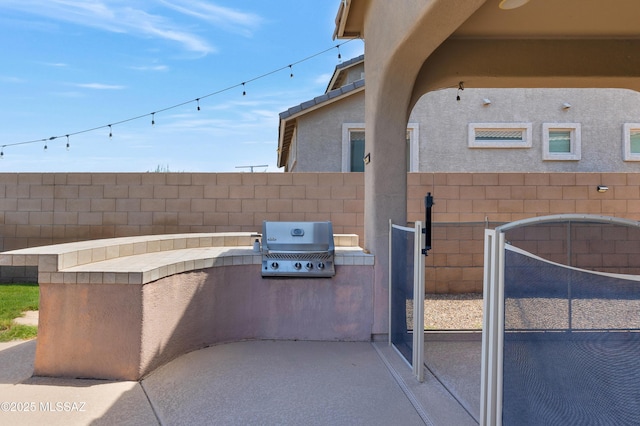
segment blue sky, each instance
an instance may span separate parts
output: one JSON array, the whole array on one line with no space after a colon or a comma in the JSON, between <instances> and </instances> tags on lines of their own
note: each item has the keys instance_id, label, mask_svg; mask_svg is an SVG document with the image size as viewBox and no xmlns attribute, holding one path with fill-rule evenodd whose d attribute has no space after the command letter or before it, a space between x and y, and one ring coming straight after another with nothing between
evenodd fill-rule
<instances>
[{"instance_id":1,"label":"blue sky","mask_svg":"<svg viewBox=\"0 0 640 426\"><path fill-rule=\"evenodd\" d=\"M146 172L161 168L176 172L227 172L248 171L237 166L269 165L266 171L278 171L276 164L278 113L323 93L341 54L343 61L363 53L364 43L357 39L334 49L342 40L331 40L339 0L166 0L1 0L0 5L0 50L3 56L0 72L0 145L4 154L0 162L0 172ZM289 71L288 65L326 50L330 51L295 65ZM283 67L288 68L254 81L249 81ZM46 142L20 143L52 138ZM184 102L184 106L161 111ZM198 112L196 98L201 98Z\"/></svg>"}]
</instances>

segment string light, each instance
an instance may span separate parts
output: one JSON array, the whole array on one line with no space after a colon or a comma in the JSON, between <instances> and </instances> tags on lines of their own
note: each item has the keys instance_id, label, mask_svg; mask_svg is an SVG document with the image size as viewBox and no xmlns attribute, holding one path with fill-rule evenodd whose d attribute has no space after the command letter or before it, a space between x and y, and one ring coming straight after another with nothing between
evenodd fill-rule
<instances>
[{"instance_id":1,"label":"string light","mask_svg":"<svg viewBox=\"0 0 640 426\"><path fill-rule=\"evenodd\" d=\"M459 101L461 100L460 93L460 92L464 90L464 83L461 81L460 81L458 86L457 97L456 95L456 100Z\"/></svg>"},{"instance_id":2,"label":"string light","mask_svg":"<svg viewBox=\"0 0 640 426\"><path fill-rule=\"evenodd\" d=\"M47 144L46 139L42 140L45 142L44 147L44 151L47 151L48 147ZM52 141L56 139L58 137L54 136L52 136L47 139L50 141Z\"/></svg>"},{"instance_id":3,"label":"string light","mask_svg":"<svg viewBox=\"0 0 640 426\"><path fill-rule=\"evenodd\" d=\"M76 135L92 132L100 129L109 128L110 137L112 137L112 127L121 124L141 119L150 115L152 119L151 124L155 126L155 113L174 109L193 102L197 102L197 109L200 110L199 103L202 99L220 94L241 86L243 87L243 96L246 96L246 84L269 76L287 69L290 71L290 77L293 77L292 66L303 63L328 52L335 48L338 48L338 59L341 59L340 46L344 45L358 38L353 38L341 43L306 57L302 59L245 81L239 84L233 85L191 100L179 103L162 109L158 109L154 112L140 115L112 123L70 133L64 135L67 139L66 148L70 149L69 137ZM5 147L22 145L45 142L44 150L48 149L46 141L51 141L63 136L53 136L47 139L38 139L6 144L2 145L0 151L0 158L4 157L4 149Z\"/></svg>"}]
</instances>

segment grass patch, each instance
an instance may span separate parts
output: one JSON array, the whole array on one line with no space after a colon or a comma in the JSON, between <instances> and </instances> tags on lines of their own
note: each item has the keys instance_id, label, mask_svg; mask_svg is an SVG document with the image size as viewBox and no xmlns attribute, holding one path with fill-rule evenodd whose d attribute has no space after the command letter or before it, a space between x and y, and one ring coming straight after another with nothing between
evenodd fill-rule
<instances>
[{"instance_id":1,"label":"grass patch","mask_svg":"<svg viewBox=\"0 0 640 426\"><path fill-rule=\"evenodd\" d=\"M29 310L38 310L39 306L39 288L37 284L0 284L0 342L4 342L17 339L30 339L36 337L37 333L37 327L33 326L19 325L14 323L13 319L21 316L22 312Z\"/></svg>"},{"instance_id":2,"label":"grass patch","mask_svg":"<svg viewBox=\"0 0 640 426\"><path fill-rule=\"evenodd\" d=\"M9 329L4 331L0 332L0 342L6 342L14 340L28 340L37 337L37 326L25 325L13 324Z\"/></svg>"}]
</instances>

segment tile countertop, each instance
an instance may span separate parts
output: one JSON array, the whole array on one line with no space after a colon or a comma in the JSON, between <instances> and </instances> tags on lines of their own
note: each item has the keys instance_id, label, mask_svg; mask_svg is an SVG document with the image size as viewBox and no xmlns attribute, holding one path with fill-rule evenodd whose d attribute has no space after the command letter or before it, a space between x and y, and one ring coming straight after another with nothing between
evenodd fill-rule
<instances>
[{"instance_id":1,"label":"tile countertop","mask_svg":"<svg viewBox=\"0 0 640 426\"><path fill-rule=\"evenodd\" d=\"M40 272L38 281L51 283L132 284L144 284L168 276L188 271L221 266L248 265L260 265L262 261L261 254L254 252L251 246L235 246L233 247L201 247L140 254L116 258L70 267L54 272ZM337 247L335 253L335 264L347 266L374 266L374 256L363 252L360 247Z\"/></svg>"}]
</instances>

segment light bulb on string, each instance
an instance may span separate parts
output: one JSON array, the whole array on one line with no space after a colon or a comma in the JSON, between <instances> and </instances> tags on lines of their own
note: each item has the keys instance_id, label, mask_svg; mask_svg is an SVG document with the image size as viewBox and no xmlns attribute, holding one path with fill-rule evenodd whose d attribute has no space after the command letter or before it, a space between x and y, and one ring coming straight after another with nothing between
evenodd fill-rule
<instances>
[{"instance_id":1,"label":"light bulb on string","mask_svg":"<svg viewBox=\"0 0 640 426\"><path fill-rule=\"evenodd\" d=\"M243 90L243 91L242 95L245 96L246 96L245 83L246 82L242 82Z\"/></svg>"},{"instance_id":2,"label":"light bulb on string","mask_svg":"<svg viewBox=\"0 0 640 426\"><path fill-rule=\"evenodd\" d=\"M292 69L292 65L291 64L289 65L290 71L290 78L293 78L294 76Z\"/></svg>"},{"instance_id":3,"label":"light bulb on string","mask_svg":"<svg viewBox=\"0 0 640 426\"><path fill-rule=\"evenodd\" d=\"M108 125L109 129L109 138L112 138L112 125L110 124Z\"/></svg>"},{"instance_id":4,"label":"light bulb on string","mask_svg":"<svg viewBox=\"0 0 640 426\"><path fill-rule=\"evenodd\" d=\"M3 159L4 157L4 146L5 148L4 144L0 150L0 159Z\"/></svg>"},{"instance_id":5,"label":"light bulb on string","mask_svg":"<svg viewBox=\"0 0 640 426\"><path fill-rule=\"evenodd\" d=\"M338 59L340 63L342 58L341 56L340 47L339 43L336 47L338 51Z\"/></svg>"},{"instance_id":6,"label":"light bulb on string","mask_svg":"<svg viewBox=\"0 0 640 426\"><path fill-rule=\"evenodd\" d=\"M151 113L152 117L152 121L151 122L152 126L155 125L155 112L153 112Z\"/></svg>"},{"instance_id":7,"label":"light bulb on string","mask_svg":"<svg viewBox=\"0 0 640 426\"><path fill-rule=\"evenodd\" d=\"M196 99L197 103L197 110L200 111L201 109L199 104L200 98L198 98Z\"/></svg>"},{"instance_id":8,"label":"light bulb on string","mask_svg":"<svg viewBox=\"0 0 640 426\"><path fill-rule=\"evenodd\" d=\"M456 99L457 101L461 101L460 92L464 90L464 84L461 80L459 83Z\"/></svg>"},{"instance_id":9,"label":"light bulb on string","mask_svg":"<svg viewBox=\"0 0 640 426\"><path fill-rule=\"evenodd\" d=\"M69 151L70 147L69 137L68 133L66 136L67 140L66 145L66 150Z\"/></svg>"},{"instance_id":10,"label":"light bulb on string","mask_svg":"<svg viewBox=\"0 0 640 426\"><path fill-rule=\"evenodd\" d=\"M47 151L48 148L46 140L44 140L45 144L44 145L44 151ZM57 139L55 138L57 137L53 136L48 139L50 141Z\"/></svg>"}]
</instances>

